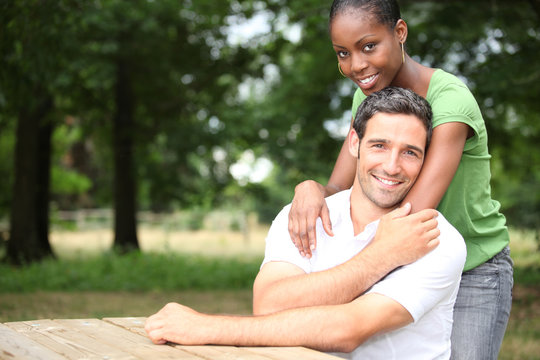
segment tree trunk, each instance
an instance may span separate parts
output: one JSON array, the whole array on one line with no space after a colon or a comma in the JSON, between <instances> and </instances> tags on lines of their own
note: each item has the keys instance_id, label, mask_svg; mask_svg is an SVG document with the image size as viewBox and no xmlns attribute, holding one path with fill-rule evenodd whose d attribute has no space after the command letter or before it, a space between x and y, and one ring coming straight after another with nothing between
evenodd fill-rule
<instances>
[{"instance_id":1,"label":"tree trunk","mask_svg":"<svg viewBox=\"0 0 540 360\"><path fill-rule=\"evenodd\" d=\"M126 252L134 249L138 249L138 245L136 223L135 178L133 162L134 106L134 101L129 70L125 62L120 59L117 63L116 94L115 98L116 106L116 113L114 117L113 143L114 151L114 177L115 233L114 244L117 250L121 252Z\"/></svg>"},{"instance_id":2,"label":"tree trunk","mask_svg":"<svg viewBox=\"0 0 540 360\"><path fill-rule=\"evenodd\" d=\"M11 209L10 228L10 234L7 246L8 261L18 264L36 260L53 255L48 239L49 221L49 195L50 173L52 123L46 119L52 107L52 99L41 92L35 97L43 99L35 107L31 107L21 110L19 114L16 135L15 160L15 177Z\"/></svg>"}]
</instances>

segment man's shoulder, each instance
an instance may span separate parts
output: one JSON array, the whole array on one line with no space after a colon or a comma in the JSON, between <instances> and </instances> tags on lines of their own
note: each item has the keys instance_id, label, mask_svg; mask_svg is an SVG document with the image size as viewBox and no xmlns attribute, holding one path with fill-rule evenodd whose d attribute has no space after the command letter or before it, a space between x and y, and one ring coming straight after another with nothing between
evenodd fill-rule
<instances>
[{"instance_id":1,"label":"man's shoulder","mask_svg":"<svg viewBox=\"0 0 540 360\"><path fill-rule=\"evenodd\" d=\"M460 242L464 243L464 239L463 237L455 227L447 220L443 214L438 211L437 210L438 214L437 219L438 223L438 227L441 232L441 237L448 239L460 240Z\"/></svg>"},{"instance_id":2,"label":"man's shoulder","mask_svg":"<svg viewBox=\"0 0 540 360\"><path fill-rule=\"evenodd\" d=\"M460 272L461 272L466 256L466 245L463 237L455 227L439 212L437 219L440 232L439 238L440 242L439 244L432 252L425 256L426 260L431 259L431 260L445 258L450 261L447 265L452 264L451 267L461 268Z\"/></svg>"},{"instance_id":3,"label":"man's shoulder","mask_svg":"<svg viewBox=\"0 0 540 360\"><path fill-rule=\"evenodd\" d=\"M326 198L327 205L330 209L330 206L334 207L347 208L347 211L350 207L350 199L352 188L348 188L350 189L343 190L336 193Z\"/></svg>"}]
</instances>

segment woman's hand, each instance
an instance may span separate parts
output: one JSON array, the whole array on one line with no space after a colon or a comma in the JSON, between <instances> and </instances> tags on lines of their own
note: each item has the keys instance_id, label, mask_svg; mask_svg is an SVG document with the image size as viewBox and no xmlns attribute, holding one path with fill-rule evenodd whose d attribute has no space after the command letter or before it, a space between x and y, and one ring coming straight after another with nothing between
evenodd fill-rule
<instances>
[{"instance_id":1,"label":"woman's hand","mask_svg":"<svg viewBox=\"0 0 540 360\"><path fill-rule=\"evenodd\" d=\"M325 188L320 184L311 180L307 180L296 186L291 208L289 215L289 224L288 228L291 239L299 251L301 255L310 258L313 250L316 248L316 221L319 216L321 218L324 229L328 235L333 236L333 232L328 209L325 199Z\"/></svg>"}]
</instances>

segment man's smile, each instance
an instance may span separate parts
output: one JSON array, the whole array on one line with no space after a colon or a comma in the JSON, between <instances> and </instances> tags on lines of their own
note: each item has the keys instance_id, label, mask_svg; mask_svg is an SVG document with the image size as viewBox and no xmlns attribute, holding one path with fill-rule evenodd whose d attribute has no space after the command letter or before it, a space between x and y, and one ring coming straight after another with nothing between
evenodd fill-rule
<instances>
[{"instance_id":1,"label":"man's smile","mask_svg":"<svg viewBox=\"0 0 540 360\"><path fill-rule=\"evenodd\" d=\"M373 177L382 183L389 186L394 186L404 182L400 180L392 180L380 177L376 175L373 175Z\"/></svg>"}]
</instances>

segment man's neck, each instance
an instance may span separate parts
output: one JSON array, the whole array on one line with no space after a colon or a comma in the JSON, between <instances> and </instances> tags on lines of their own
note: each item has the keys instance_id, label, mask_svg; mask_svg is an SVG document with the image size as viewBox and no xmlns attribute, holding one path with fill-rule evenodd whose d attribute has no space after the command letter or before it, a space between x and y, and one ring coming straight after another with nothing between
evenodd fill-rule
<instances>
[{"instance_id":1,"label":"man's neck","mask_svg":"<svg viewBox=\"0 0 540 360\"><path fill-rule=\"evenodd\" d=\"M375 204L365 196L361 189L359 184L355 183L350 196L350 213L355 235L357 235L363 231L368 224L380 218L391 211L395 208L381 208Z\"/></svg>"}]
</instances>

